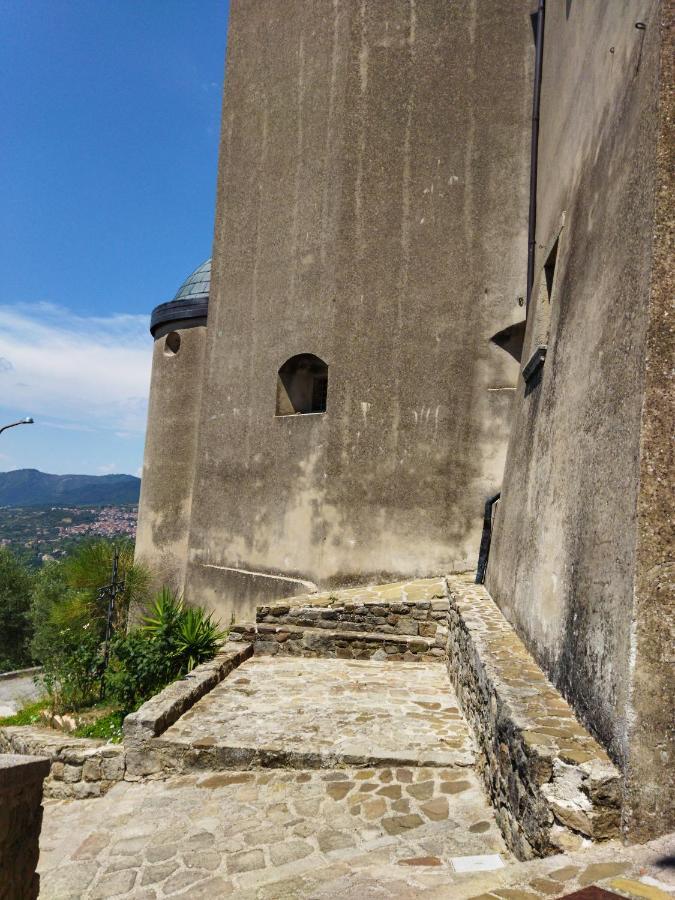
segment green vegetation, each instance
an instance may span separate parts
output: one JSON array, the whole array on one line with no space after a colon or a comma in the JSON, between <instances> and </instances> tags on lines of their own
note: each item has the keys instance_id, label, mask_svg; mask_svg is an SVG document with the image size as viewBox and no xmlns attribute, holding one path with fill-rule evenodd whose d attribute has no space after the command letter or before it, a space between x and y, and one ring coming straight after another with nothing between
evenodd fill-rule
<instances>
[{"instance_id":1,"label":"green vegetation","mask_svg":"<svg viewBox=\"0 0 675 900\"><path fill-rule=\"evenodd\" d=\"M199 608L185 607L181 599L165 587L156 597L148 612L141 619L141 627L119 637L114 643L111 662L106 678L106 692L127 710L134 709L147 698L178 677L191 671L196 665L213 657L219 644L225 636L216 623Z\"/></svg>"},{"instance_id":2,"label":"green vegetation","mask_svg":"<svg viewBox=\"0 0 675 900\"><path fill-rule=\"evenodd\" d=\"M121 742L123 736L122 729L122 725L125 713L121 710L117 710L102 716L91 723L82 726L73 731L73 736L82 737L96 738L116 743Z\"/></svg>"},{"instance_id":3,"label":"green vegetation","mask_svg":"<svg viewBox=\"0 0 675 900\"><path fill-rule=\"evenodd\" d=\"M106 668L105 638L109 596L101 589L110 582L115 546L107 540L88 541L64 561L50 563L35 573L29 571L6 549L0 550L0 660L8 669L39 662L43 667L42 679L48 695L46 701L34 704L0 724L36 724L43 709L58 714L91 711L93 719L80 727L74 734L120 740L123 716L175 679L191 671L198 664L213 657L225 634L204 610L185 606L183 600L165 587L152 601L149 595L150 575L146 569L133 563L133 544L127 540L116 543L123 588L116 596ZM138 610L140 626L127 630L130 608Z\"/></svg>"},{"instance_id":4,"label":"green vegetation","mask_svg":"<svg viewBox=\"0 0 675 900\"><path fill-rule=\"evenodd\" d=\"M40 721L42 711L48 708L49 704L48 700L44 699L25 706L25 707L15 714L7 717L0 717L0 726L29 725L35 725Z\"/></svg>"},{"instance_id":5,"label":"green vegetation","mask_svg":"<svg viewBox=\"0 0 675 900\"><path fill-rule=\"evenodd\" d=\"M31 657L29 645L31 632L30 611L32 580L31 575L7 549L0 549L0 671L9 671L30 665Z\"/></svg>"}]
</instances>

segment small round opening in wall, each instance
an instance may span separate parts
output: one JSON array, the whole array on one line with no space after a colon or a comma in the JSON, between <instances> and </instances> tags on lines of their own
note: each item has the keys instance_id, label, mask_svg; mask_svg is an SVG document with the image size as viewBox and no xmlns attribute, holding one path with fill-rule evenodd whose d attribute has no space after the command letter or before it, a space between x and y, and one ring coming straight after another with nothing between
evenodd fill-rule
<instances>
[{"instance_id":1,"label":"small round opening in wall","mask_svg":"<svg viewBox=\"0 0 675 900\"><path fill-rule=\"evenodd\" d=\"M181 336L176 332L171 332L165 337L164 352L164 356L174 356L179 352L181 344Z\"/></svg>"}]
</instances>

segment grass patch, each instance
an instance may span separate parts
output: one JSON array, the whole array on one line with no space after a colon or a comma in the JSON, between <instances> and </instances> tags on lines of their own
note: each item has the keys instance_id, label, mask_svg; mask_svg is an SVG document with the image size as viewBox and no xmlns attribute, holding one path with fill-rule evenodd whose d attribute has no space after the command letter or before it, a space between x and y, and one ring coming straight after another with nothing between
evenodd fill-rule
<instances>
[{"instance_id":1,"label":"grass patch","mask_svg":"<svg viewBox=\"0 0 675 900\"><path fill-rule=\"evenodd\" d=\"M125 714L120 710L116 710L89 723L81 726L72 732L73 736L81 737L102 739L114 743L120 743L123 737L122 728L122 724Z\"/></svg>"},{"instance_id":2,"label":"grass patch","mask_svg":"<svg viewBox=\"0 0 675 900\"><path fill-rule=\"evenodd\" d=\"M14 715L6 717L0 717L0 727L4 726L25 725L33 725L38 724L41 720L41 712L49 707L49 699L44 699L28 705Z\"/></svg>"}]
</instances>

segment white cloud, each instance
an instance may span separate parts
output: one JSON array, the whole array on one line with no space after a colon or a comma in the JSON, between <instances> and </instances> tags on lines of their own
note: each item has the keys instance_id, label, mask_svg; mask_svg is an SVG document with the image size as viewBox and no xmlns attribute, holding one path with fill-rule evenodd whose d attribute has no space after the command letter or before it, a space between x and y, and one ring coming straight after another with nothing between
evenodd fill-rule
<instances>
[{"instance_id":1,"label":"white cloud","mask_svg":"<svg viewBox=\"0 0 675 900\"><path fill-rule=\"evenodd\" d=\"M117 463L106 463L108 464L99 465L97 468L97 472L102 475L109 474L118 474L119 470Z\"/></svg>"},{"instance_id":2,"label":"white cloud","mask_svg":"<svg viewBox=\"0 0 675 900\"><path fill-rule=\"evenodd\" d=\"M138 434L144 431L152 352L146 315L115 315L108 317L82 317L52 304L40 303L30 305L0 306L0 403L9 408L20 407L35 418L49 417L40 424L75 430L112 430Z\"/></svg>"}]
</instances>

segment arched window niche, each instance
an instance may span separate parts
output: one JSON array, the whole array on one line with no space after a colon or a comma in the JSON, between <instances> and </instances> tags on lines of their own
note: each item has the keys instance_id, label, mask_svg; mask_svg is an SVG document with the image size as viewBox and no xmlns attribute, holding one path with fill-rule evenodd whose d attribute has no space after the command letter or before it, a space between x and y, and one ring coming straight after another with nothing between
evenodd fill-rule
<instances>
[{"instance_id":1,"label":"arched window niche","mask_svg":"<svg viewBox=\"0 0 675 900\"><path fill-rule=\"evenodd\" d=\"M328 374L328 365L314 354L299 354L288 359L279 369L277 383L276 416L323 413L326 411Z\"/></svg>"}]
</instances>

